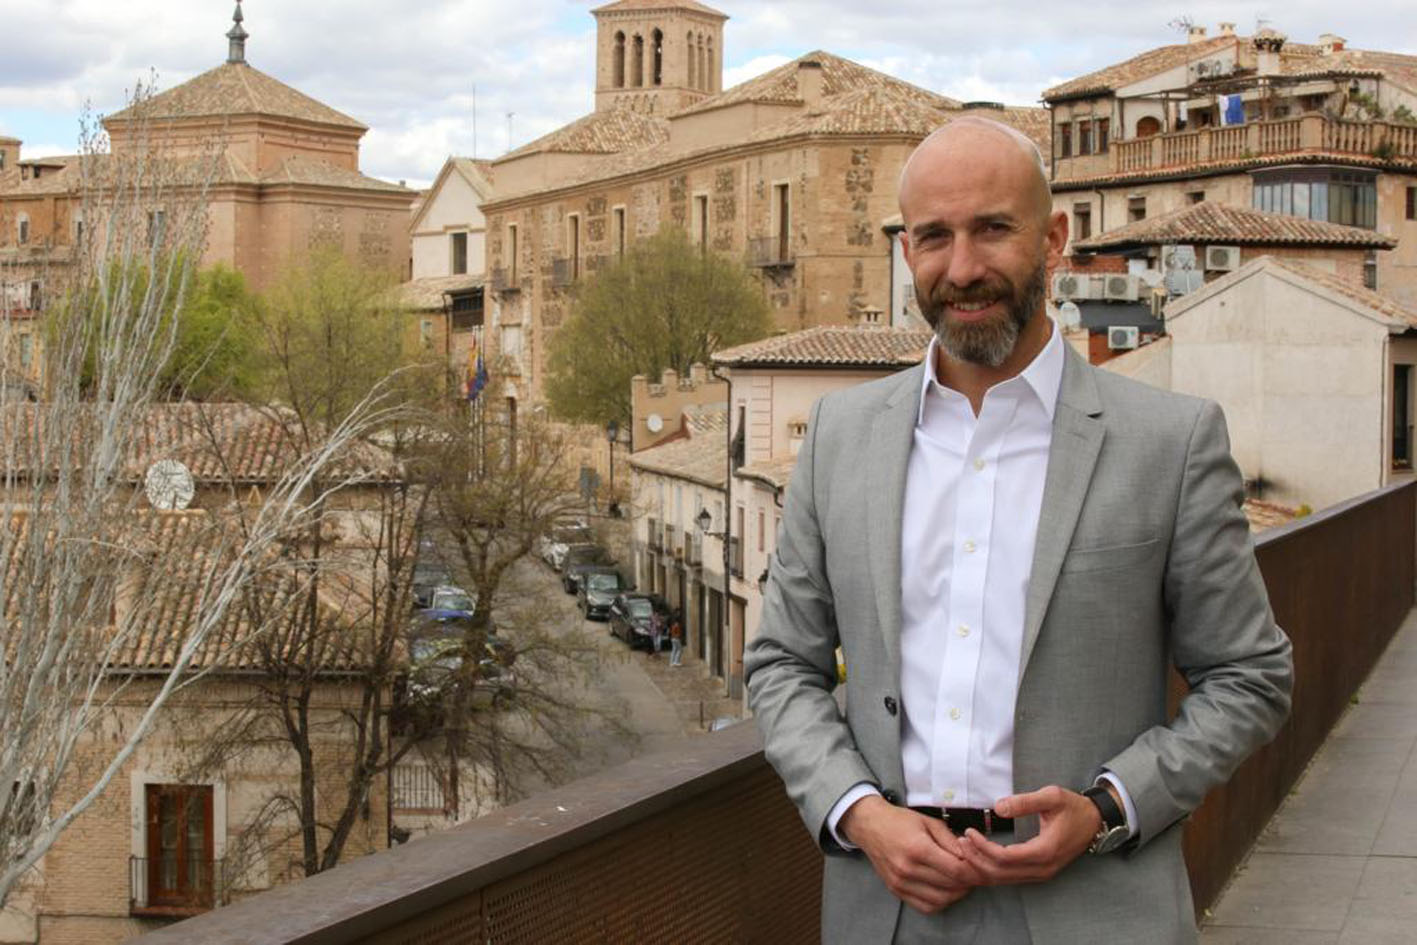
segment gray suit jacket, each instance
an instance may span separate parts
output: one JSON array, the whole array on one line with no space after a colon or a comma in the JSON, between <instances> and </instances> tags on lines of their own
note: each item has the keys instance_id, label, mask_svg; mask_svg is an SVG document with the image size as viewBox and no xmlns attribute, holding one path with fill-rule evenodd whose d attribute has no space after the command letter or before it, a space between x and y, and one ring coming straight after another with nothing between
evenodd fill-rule
<instances>
[{"instance_id":1,"label":"gray suit jacket","mask_svg":"<svg viewBox=\"0 0 1417 945\"><path fill-rule=\"evenodd\" d=\"M1061 385L1030 582L1015 720L1014 779L1018 793L1053 784L1081 790L1105 767L1125 783L1139 815L1139 838L1129 853L1078 859L1050 883L1020 887L1035 945L1110 942L1171 944L1195 941L1195 928L1178 823L1257 746L1272 738L1287 714L1292 672L1289 642L1273 620L1241 506L1242 481L1231 457L1222 414L1215 404L1158 390L1092 367L1069 349ZM842 852L824 828L828 811L854 783L872 781L890 798L904 796L898 715L886 708L900 697L901 525L905 478L925 366L828 395L816 404L788 495L759 630L746 655L747 686L767 752L809 828L826 850L823 941L855 945L890 942L900 908L862 855ZM1192 687L1173 720L1166 713L1167 668L1174 663ZM838 643L848 668L844 714L834 697ZM1038 830L1033 817L1019 826L1025 838Z\"/></svg>"}]
</instances>

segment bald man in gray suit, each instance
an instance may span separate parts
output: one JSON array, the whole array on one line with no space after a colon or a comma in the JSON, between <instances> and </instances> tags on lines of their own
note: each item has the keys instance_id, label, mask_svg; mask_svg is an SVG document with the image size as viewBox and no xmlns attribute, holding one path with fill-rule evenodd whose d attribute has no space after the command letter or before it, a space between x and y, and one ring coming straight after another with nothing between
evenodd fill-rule
<instances>
[{"instance_id":1,"label":"bald man in gray suit","mask_svg":"<svg viewBox=\"0 0 1417 945\"><path fill-rule=\"evenodd\" d=\"M1218 407L1096 370L1064 343L1045 308L1045 282L1067 243L1067 218L1054 211L1038 150L1012 128L967 117L938 130L913 153L900 180L906 256L934 340L921 367L826 396L816 406L791 484L758 634L746 653L747 687L769 758L826 854L822 940L836 944L1181 945L1197 938L1178 824L1257 747L1274 737L1288 711L1292 672L1289 642L1273 620L1241 506L1242 486ZM1191 686L1174 719L1166 714L1167 669L1174 664ZM847 666L845 712L834 698L838 645Z\"/></svg>"}]
</instances>

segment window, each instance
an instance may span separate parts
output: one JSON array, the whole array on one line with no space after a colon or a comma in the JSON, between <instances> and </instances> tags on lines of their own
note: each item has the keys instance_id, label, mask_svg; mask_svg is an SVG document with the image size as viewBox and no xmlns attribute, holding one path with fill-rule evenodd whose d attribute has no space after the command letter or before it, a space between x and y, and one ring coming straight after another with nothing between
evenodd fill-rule
<instances>
[{"instance_id":1,"label":"window","mask_svg":"<svg viewBox=\"0 0 1417 945\"><path fill-rule=\"evenodd\" d=\"M516 224L509 224L507 230L507 255L505 261L505 265L507 273L507 284L513 286L517 285L518 245L518 229Z\"/></svg>"},{"instance_id":2,"label":"window","mask_svg":"<svg viewBox=\"0 0 1417 945\"><path fill-rule=\"evenodd\" d=\"M1146 199L1143 195L1136 197L1130 197L1128 200L1128 218L1129 222L1136 222L1146 219Z\"/></svg>"},{"instance_id":3,"label":"window","mask_svg":"<svg viewBox=\"0 0 1417 945\"><path fill-rule=\"evenodd\" d=\"M522 352L522 330L520 325L510 325L501 327L501 353L509 359L520 359Z\"/></svg>"},{"instance_id":4,"label":"window","mask_svg":"<svg viewBox=\"0 0 1417 945\"><path fill-rule=\"evenodd\" d=\"M663 69L663 34L658 28L652 31L652 85L657 86L662 85Z\"/></svg>"},{"instance_id":5,"label":"window","mask_svg":"<svg viewBox=\"0 0 1417 945\"><path fill-rule=\"evenodd\" d=\"M709 200L708 195L694 195L693 202L692 235L694 241L702 250L706 251L709 243Z\"/></svg>"},{"instance_id":6,"label":"window","mask_svg":"<svg viewBox=\"0 0 1417 945\"><path fill-rule=\"evenodd\" d=\"M1096 136L1097 152L1100 154L1107 153L1109 149L1109 140L1110 118L1100 118L1095 121L1096 127Z\"/></svg>"},{"instance_id":7,"label":"window","mask_svg":"<svg viewBox=\"0 0 1417 945\"><path fill-rule=\"evenodd\" d=\"M81 244L83 240L85 227L83 218L81 214L76 213L73 220L74 240L75 245Z\"/></svg>"},{"instance_id":8,"label":"window","mask_svg":"<svg viewBox=\"0 0 1417 945\"><path fill-rule=\"evenodd\" d=\"M452 294L450 298L450 304L453 331L470 331L483 324L485 307L484 293L480 286L472 289Z\"/></svg>"},{"instance_id":9,"label":"window","mask_svg":"<svg viewBox=\"0 0 1417 945\"><path fill-rule=\"evenodd\" d=\"M612 248L615 256L624 256L626 242L626 211L624 207L615 207L612 213Z\"/></svg>"},{"instance_id":10,"label":"window","mask_svg":"<svg viewBox=\"0 0 1417 945\"><path fill-rule=\"evenodd\" d=\"M19 335L19 351L18 355L20 368L27 370L33 365L33 338L32 334L28 332L24 332Z\"/></svg>"},{"instance_id":11,"label":"window","mask_svg":"<svg viewBox=\"0 0 1417 945\"><path fill-rule=\"evenodd\" d=\"M1089 238L1092 232L1091 223L1091 203L1076 203L1073 210L1073 239L1084 240Z\"/></svg>"},{"instance_id":12,"label":"window","mask_svg":"<svg viewBox=\"0 0 1417 945\"><path fill-rule=\"evenodd\" d=\"M759 509L757 526L758 536L757 548L759 553L764 553L766 545L766 518L764 510Z\"/></svg>"},{"instance_id":13,"label":"window","mask_svg":"<svg viewBox=\"0 0 1417 945\"><path fill-rule=\"evenodd\" d=\"M1066 158L1072 156L1072 128L1071 123L1064 123L1058 126L1058 147L1059 151L1058 156L1061 158Z\"/></svg>"},{"instance_id":14,"label":"window","mask_svg":"<svg viewBox=\"0 0 1417 945\"><path fill-rule=\"evenodd\" d=\"M22 213L17 216L17 240L20 245L28 244L30 232L30 222L28 216Z\"/></svg>"},{"instance_id":15,"label":"window","mask_svg":"<svg viewBox=\"0 0 1417 945\"><path fill-rule=\"evenodd\" d=\"M1092 147L1093 125L1091 120L1083 120L1078 123L1078 152L1079 156L1086 155L1092 154Z\"/></svg>"},{"instance_id":16,"label":"window","mask_svg":"<svg viewBox=\"0 0 1417 945\"><path fill-rule=\"evenodd\" d=\"M1256 209L1371 229L1376 227L1376 175L1370 172L1324 168L1293 168L1280 171L1255 174L1251 205Z\"/></svg>"},{"instance_id":17,"label":"window","mask_svg":"<svg viewBox=\"0 0 1417 945\"><path fill-rule=\"evenodd\" d=\"M694 43L694 34L691 32L686 35L686 47L689 53L687 57L687 84L689 88L697 88L696 65L696 59Z\"/></svg>"},{"instance_id":18,"label":"window","mask_svg":"<svg viewBox=\"0 0 1417 945\"><path fill-rule=\"evenodd\" d=\"M1374 290L1378 289L1378 279L1377 254L1376 250L1368 250L1364 257L1363 279L1363 283L1366 288Z\"/></svg>"},{"instance_id":19,"label":"window","mask_svg":"<svg viewBox=\"0 0 1417 945\"><path fill-rule=\"evenodd\" d=\"M773 210L775 218L775 226L777 261L784 262L789 259L790 209L790 202L789 184L783 183L773 185L774 198L773 203Z\"/></svg>"},{"instance_id":20,"label":"window","mask_svg":"<svg viewBox=\"0 0 1417 945\"><path fill-rule=\"evenodd\" d=\"M580 214L570 214L568 218L568 230L567 247L570 269L570 277L573 281L580 277Z\"/></svg>"},{"instance_id":21,"label":"window","mask_svg":"<svg viewBox=\"0 0 1417 945\"><path fill-rule=\"evenodd\" d=\"M613 84L614 88L623 88L625 84L625 67L626 43L624 34L621 30L615 34L612 58Z\"/></svg>"},{"instance_id":22,"label":"window","mask_svg":"<svg viewBox=\"0 0 1417 945\"><path fill-rule=\"evenodd\" d=\"M1408 220L1417 220L1417 187L1411 186L1406 186L1405 191L1406 204L1405 211L1405 218Z\"/></svg>"},{"instance_id":23,"label":"window","mask_svg":"<svg viewBox=\"0 0 1417 945\"><path fill-rule=\"evenodd\" d=\"M43 294L41 281L36 280L29 283L29 294L28 305L30 311L39 312L42 308Z\"/></svg>"},{"instance_id":24,"label":"window","mask_svg":"<svg viewBox=\"0 0 1417 945\"><path fill-rule=\"evenodd\" d=\"M1392 468L1407 470L1412 469L1412 407L1411 402L1412 390L1411 386L1412 366L1405 364L1394 365L1393 389L1391 457Z\"/></svg>"},{"instance_id":25,"label":"window","mask_svg":"<svg viewBox=\"0 0 1417 945\"><path fill-rule=\"evenodd\" d=\"M467 270L467 263L468 233L463 232L450 234L451 252L451 275L465 274Z\"/></svg>"},{"instance_id":26,"label":"window","mask_svg":"<svg viewBox=\"0 0 1417 945\"><path fill-rule=\"evenodd\" d=\"M633 53L631 63L630 84L635 87L642 87L644 83L644 40L642 36L636 35L633 39Z\"/></svg>"},{"instance_id":27,"label":"window","mask_svg":"<svg viewBox=\"0 0 1417 945\"><path fill-rule=\"evenodd\" d=\"M1136 128L1136 137L1140 138L1151 137L1161 132L1161 123L1159 119L1153 116L1144 116L1137 121Z\"/></svg>"},{"instance_id":28,"label":"window","mask_svg":"<svg viewBox=\"0 0 1417 945\"><path fill-rule=\"evenodd\" d=\"M213 853L213 789L211 785L149 784L145 788L147 861L141 877L146 880L146 890L134 890L134 905L158 909L190 910L211 908L214 904L215 876Z\"/></svg>"}]
</instances>

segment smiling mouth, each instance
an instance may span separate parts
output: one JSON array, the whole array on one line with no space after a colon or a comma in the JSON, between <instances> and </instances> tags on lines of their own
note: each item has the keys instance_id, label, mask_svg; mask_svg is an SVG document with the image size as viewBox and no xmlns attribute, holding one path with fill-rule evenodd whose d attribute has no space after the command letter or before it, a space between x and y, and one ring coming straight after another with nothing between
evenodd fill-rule
<instances>
[{"instance_id":1,"label":"smiling mouth","mask_svg":"<svg viewBox=\"0 0 1417 945\"><path fill-rule=\"evenodd\" d=\"M980 312L994 305L997 300L988 300L984 301L972 301L968 302L960 301L956 301L948 303L949 307L962 312L971 313Z\"/></svg>"}]
</instances>

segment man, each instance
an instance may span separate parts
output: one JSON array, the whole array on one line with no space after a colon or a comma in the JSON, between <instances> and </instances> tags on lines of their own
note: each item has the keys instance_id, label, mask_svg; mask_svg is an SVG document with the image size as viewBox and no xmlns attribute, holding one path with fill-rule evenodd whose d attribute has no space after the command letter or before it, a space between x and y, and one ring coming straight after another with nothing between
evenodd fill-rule
<instances>
[{"instance_id":1,"label":"man","mask_svg":"<svg viewBox=\"0 0 1417 945\"><path fill-rule=\"evenodd\" d=\"M831 943L1080 943L1192 943L1196 934L1178 823L1255 748L1273 737L1287 712L1292 675L1289 642L1273 621L1240 505L1243 490L1217 406L1094 370L1064 342L1045 310L1045 280L1067 244L1067 216L1053 212L1041 158L1031 143L1006 125L968 116L934 133L910 157L900 183L906 254L922 312L937 334L921 367L827 396L817 403L791 484L760 630L746 657L747 686L767 751L805 821L826 852L822 937ZM1173 720L1166 713L1167 672L1174 663L1192 687ZM845 712L834 698L838 644L847 668Z\"/></svg>"}]
</instances>

